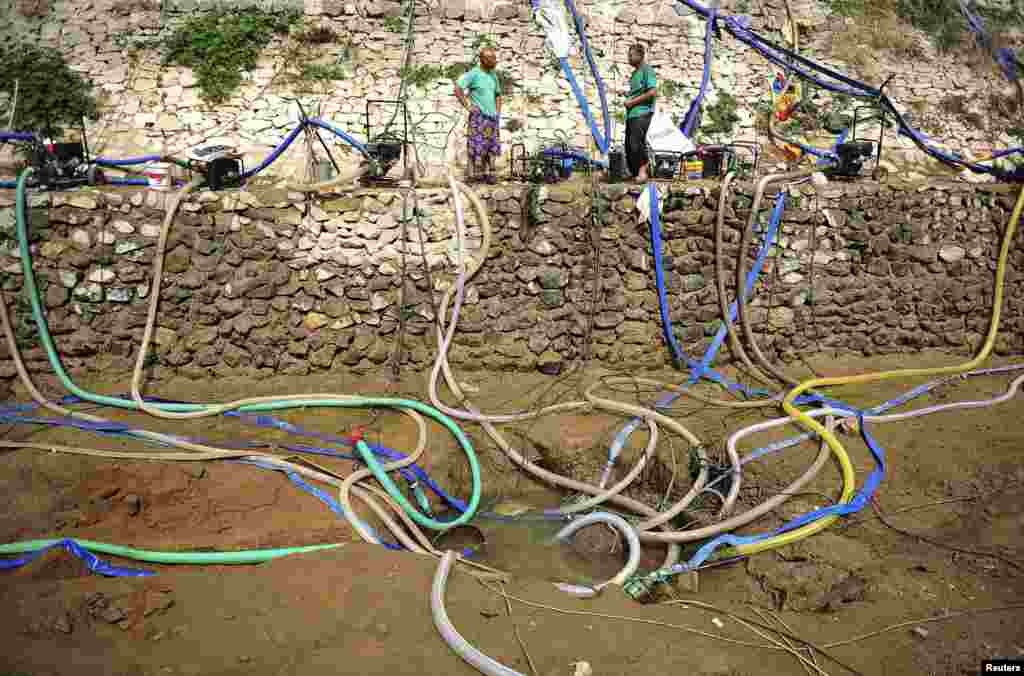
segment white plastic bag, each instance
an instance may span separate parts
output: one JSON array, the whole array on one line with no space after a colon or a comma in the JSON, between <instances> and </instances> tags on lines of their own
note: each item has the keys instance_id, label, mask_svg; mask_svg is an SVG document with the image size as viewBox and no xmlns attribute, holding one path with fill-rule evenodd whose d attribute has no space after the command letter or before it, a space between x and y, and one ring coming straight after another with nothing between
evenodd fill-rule
<instances>
[{"instance_id":1,"label":"white plastic bag","mask_svg":"<svg viewBox=\"0 0 1024 676\"><path fill-rule=\"evenodd\" d=\"M556 0L540 0L539 5L534 14L535 19L545 32L547 45L558 58L565 58L569 56L571 42L564 8L561 1Z\"/></svg>"},{"instance_id":2,"label":"white plastic bag","mask_svg":"<svg viewBox=\"0 0 1024 676\"><path fill-rule=\"evenodd\" d=\"M674 122L670 113L658 110L654 113L647 132L646 141L647 146L654 152L688 153L695 150L695 146L691 140L683 134Z\"/></svg>"}]
</instances>

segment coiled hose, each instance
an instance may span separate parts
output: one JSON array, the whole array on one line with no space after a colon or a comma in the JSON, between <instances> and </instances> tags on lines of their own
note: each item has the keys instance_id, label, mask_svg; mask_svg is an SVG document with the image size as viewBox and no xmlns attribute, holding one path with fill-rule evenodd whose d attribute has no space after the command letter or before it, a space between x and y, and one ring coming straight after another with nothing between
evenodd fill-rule
<instances>
[{"instance_id":1,"label":"coiled hose","mask_svg":"<svg viewBox=\"0 0 1024 676\"><path fill-rule=\"evenodd\" d=\"M635 529L621 517L612 513L596 512L574 520L558 531L554 537L555 542L564 542L582 528L596 524L605 524L620 532L626 541L629 553L627 562L620 572L608 581L594 586L593 590L595 594L608 585L623 585L628 579L634 575L639 566L641 551L639 538Z\"/></svg>"}]
</instances>

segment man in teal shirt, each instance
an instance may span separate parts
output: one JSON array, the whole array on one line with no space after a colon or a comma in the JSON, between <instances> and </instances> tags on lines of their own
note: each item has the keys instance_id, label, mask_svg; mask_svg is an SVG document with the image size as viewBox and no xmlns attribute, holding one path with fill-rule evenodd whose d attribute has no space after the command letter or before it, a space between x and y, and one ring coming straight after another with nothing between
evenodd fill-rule
<instances>
[{"instance_id":1,"label":"man in teal shirt","mask_svg":"<svg viewBox=\"0 0 1024 676\"><path fill-rule=\"evenodd\" d=\"M502 102L500 82L495 72L496 62L496 52L490 48L483 48L479 55L479 65L466 72L455 84L455 95L465 109L470 113L467 132L467 147L470 164L470 178L480 178L489 183L497 183L492 160L501 153L499 129Z\"/></svg>"},{"instance_id":2,"label":"man in teal shirt","mask_svg":"<svg viewBox=\"0 0 1024 676\"><path fill-rule=\"evenodd\" d=\"M648 181L648 156L646 146L646 135L653 116L655 99L657 95L657 80L655 72L651 66L645 63L645 48L638 43L629 48L629 63L635 69L630 79L629 94L624 104L627 110L625 140L625 152L628 169L638 182L642 183Z\"/></svg>"}]
</instances>

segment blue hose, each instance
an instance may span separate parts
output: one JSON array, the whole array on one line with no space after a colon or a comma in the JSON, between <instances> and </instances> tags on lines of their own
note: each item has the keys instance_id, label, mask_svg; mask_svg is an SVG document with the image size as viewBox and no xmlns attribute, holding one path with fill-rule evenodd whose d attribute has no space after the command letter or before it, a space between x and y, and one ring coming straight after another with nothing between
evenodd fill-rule
<instances>
[{"instance_id":1,"label":"blue hose","mask_svg":"<svg viewBox=\"0 0 1024 676\"><path fill-rule=\"evenodd\" d=\"M306 121L311 125L324 129L331 132L342 139L365 156L368 156L368 151L364 144L345 132L325 121L318 118L310 118Z\"/></svg>"},{"instance_id":2,"label":"blue hose","mask_svg":"<svg viewBox=\"0 0 1024 676\"><path fill-rule=\"evenodd\" d=\"M724 21L728 32L745 44L755 49L770 61L827 90L850 95L859 98L877 99L882 107L893 114L898 124L899 133L906 135L925 153L945 163L964 167L976 173L992 174L999 178L1015 180L1024 178L1024 168L1008 171L967 161L960 157L930 145L920 132L911 127L886 94L879 89L852 79L834 70L763 38L749 29L746 21L742 21L736 17L725 17ZM706 19L710 17L712 12L694 0L679 0ZM844 84L839 85L824 81L798 64L823 74ZM1005 153L1024 152L1024 148L1017 148Z\"/></svg>"},{"instance_id":3,"label":"blue hose","mask_svg":"<svg viewBox=\"0 0 1024 676\"><path fill-rule=\"evenodd\" d=\"M160 162L163 158L158 155L146 155L138 157L119 159L100 157L95 160L97 165L113 167L139 165L151 162Z\"/></svg>"},{"instance_id":4,"label":"blue hose","mask_svg":"<svg viewBox=\"0 0 1024 676\"><path fill-rule=\"evenodd\" d=\"M573 0L564 0L573 19L576 31L580 38L584 54L596 83L601 106L604 131L603 135L599 131L588 102L579 85L567 58L558 58L561 68L568 81L579 106L591 130L592 135L601 153L606 155L609 151L611 140L611 119L609 114L605 84L601 76L596 62L591 51L587 37ZM532 0L532 5L535 12L539 7L539 0Z\"/></svg>"},{"instance_id":5,"label":"blue hose","mask_svg":"<svg viewBox=\"0 0 1024 676\"><path fill-rule=\"evenodd\" d=\"M315 126L331 132L345 141L365 156L369 155L366 147L360 142L345 132L318 118L307 118L288 134L284 140L256 167L243 173L243 179L251 178L271 165L294 141L301 132L308 126Z\"/></svg>"},{"instance_id":6,"label":"blue hose","mask_svg":"<svg viewBox=\"0 0 1024 676\"><path fill-rule=\"evenodd\" d=\"M786 192L780 191L765 237L754 264L748 273L746 281L746 294L750 293L763 267L774 240L784 207ZM691 363L691 374L687 385L693 385L706 375L725 338L727 330L726 325L722 323L700 363ZM624 446L642 422L641 418L632 418L618 433L610 446L608 456L608 466L612 465L621 453ZM681 394L677 392L670 392L656 402L654 406L662 409L671 405ZM658 268L656 263L657 282L659 289L659 301L663 298L660 290L664 285L663 274L657 272ZM737 310L736 302L732 303L730 310L731 321L735 321ZM656 251L661 249L660 237L651 243ZM667 315L667 310L662 313L663 324ZM655 209L652 204L652 216Z\"/></svg>"},{"instance_id":7,"label":"blue hose","mask_svg":"<svg viewBox=\"0 0 1024 676\"><path fill-rule=\"evenodd\" d=\"M877 464L855 497L848 504L839 504L815 510L798 517L771 532L750 536L738 536L724 533L701 546L689 561L659 572L659 576L666 574L671 575L695 569L701 565L720 547L754 544L797 528L830 515L842 516L858 512L865 507L884 478L886 466L884 452L867 429L864 419L864 413L859 413L858 420L861 434Z\"/></svg>"},{"instance_id":8,"label":"blue hose","mask_svg":"<svg viewBox=\"0 0 1024 676\"><path fill-rule=\"evenodd\" d=\"M542 154L545 156L560 158L566 158L588 163L601 168L607 168L608 164L606 161L591 158L585 154L576 151L568 150L564 150L557 148L545 148Z\"/></svg>"},{"instance_id":9,"label":"blue hose","mask_svg":"<svg viewBox=\"0 0 1024 676\"><path fill-rule=\"evenodd\" d=\"M697 95L694 99L684 119L684 123L680 131L686 136L691 138L700 117L701 108L710 80L711 67L713 58L712 41L713 30L717 30L717 7L712 7L707 21L705 39L704 67L701 84Z\"/></svg>"},{"instance_id":10,"label":"blue hose","mask_svg":"<svg viewBox=\"0 0 1024 676\"><path fill-rule=\"evenodd\" d=\"M111 185L138 186L148 186L149 182L148 179L142 178L122 178L113 177L109 178L106 178L104 182Z\"/></svg>"},{"instance_id":11,"label":"blue hose","mask_svg":"<svg viewBox=\"0 0 1024 676\"><path fill-rule=\"evenodd\" d=\"M647 190L650 202L650 227L660 313L664 336L670 347L675 362L680 365L686 362L686 357L678 343L674 334L670 316L664 275L662 253L662 241L660 225L660 205L657 191L654 183L648 183Z\"/></svg>"},{"instance_id":12,"label":"blue hose","mask_svg":"<svg viewBox=\"0 0 1024 676\"><path fill-rule=\"evenodd\" d=\"M13 189L17 187L17 181L0 181L0 189Z\"/></svg>"},{"instance_id":13,"label":"blue hose","mask_svg":"<svg viewBox=\"0 0 1024 676\"><path fill-rule=\"evenodd\" d=\"M22 415L38 409L39 405L34 403L0 406L0 421L12 423L75 427L83 430L112 435L135 435L138 431L124 424L112 422L101 423L65 418L41 418ZM311 431L270 415L230 411L222 414L229 417L236 417L260 427L278 430L291 434L316 438L329 443L337 443L351 448L353 441L345 437ZM412 487L421 482L445 502L460 512L465 512L468 508L465 502L448 494L416 463L398 470ZM333 449L290 444L283 444L282 448L294 452L324 455L343 459L362 461L358 456L342 453ZM391 460L405 459L406 455L382 445L370 443L369 447L376 454ZM188 402L146 396L146 402L169 404L183 404ZM222 446L242 449L260 447L257 443L240 442L233 444L217 443ZM85 401L69 394L60 401L65 405L73 405ZM148 439L140 439L148 443L159 443ZM122 398L130 398L126 393Z\"/></svg>"},{"instance_id":14,"label":"blue hose","mask_svg":"<svg viewBox=\"0 0 1024 676\"><path fill-rule=\"evenodd\" d=\"M251 178L272 164L291 144L303 130L303 126L299 125L291 132L286 137L261 163L254 168L243 173L242 178L245 179Z\"/></svg>"},{"instance_id":15,"label":"blue hose","mask_svg":"<svg viewBox=\"0 0 1024 676\"><path fill-rule=\"evenodd\" d=\"M26 132L0 132L0 142L11 141L34 141L36 137L34 134Z\"/></svg>"}]
</instances>

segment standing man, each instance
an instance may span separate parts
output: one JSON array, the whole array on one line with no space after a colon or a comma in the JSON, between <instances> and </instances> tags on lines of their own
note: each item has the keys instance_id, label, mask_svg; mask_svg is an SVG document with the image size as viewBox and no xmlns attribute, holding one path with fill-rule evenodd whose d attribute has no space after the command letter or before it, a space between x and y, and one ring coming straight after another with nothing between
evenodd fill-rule
<instances>
[{"instance_id":1,"label":"standing man","mask_svg":"<svg viewBox=\"0 0 1024 676\"><path fill-rule=\"evenodd\" d=\"M493 162L501 151L499 130L502 103L500 82L494 70L497 62L495 50L488 47L480 50L479 57L479 64L460 77L455 85L454 92L461 105L470 113L467 132L467 147L471 171L470 178L480 178L491 184L497 183Z\"/></svg>"},{"instance_id":2,"label":"standing man","mask_svg":"<svg viewBox=\"0 0 1024 676\"><path fill-rule=\"evenodd\" d=\"M629 93L625 101L626 115L625 152L628 169L639 184L648 181L648 156L646 146L646 135L653 116L657 84L656 74L652 67L645 63L645 48L639 44L634 44L628 51L629 63L634 69L630 81Z\"/></svg>"}]
</instances>

